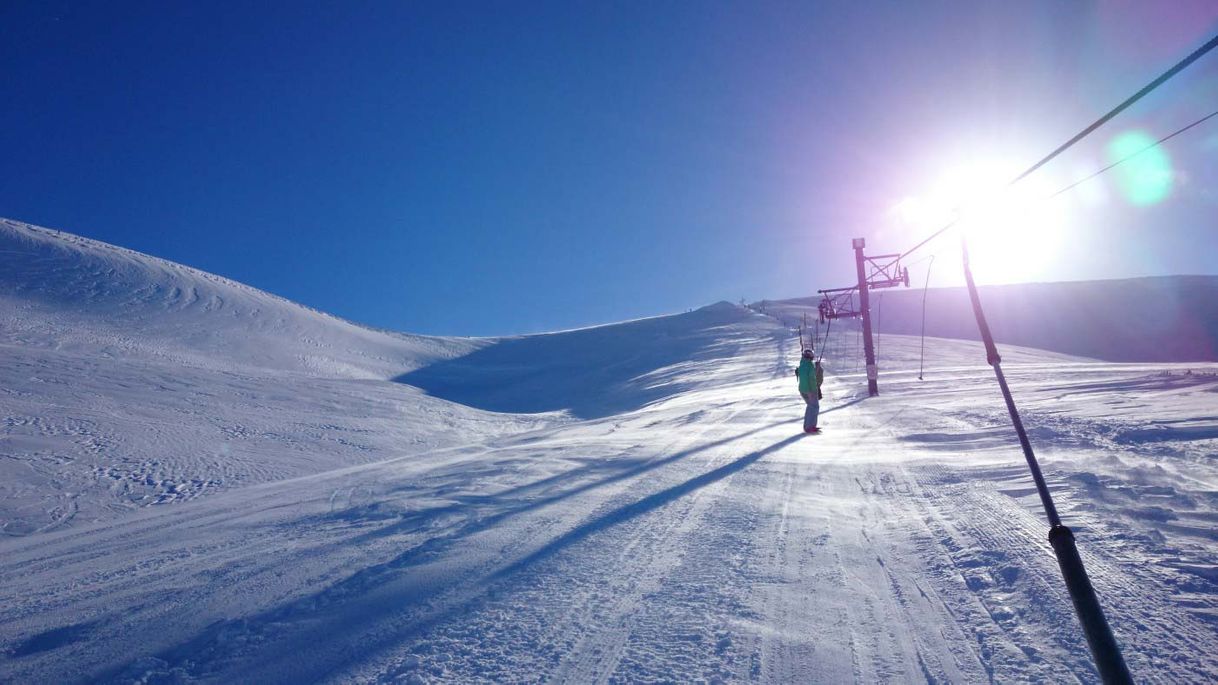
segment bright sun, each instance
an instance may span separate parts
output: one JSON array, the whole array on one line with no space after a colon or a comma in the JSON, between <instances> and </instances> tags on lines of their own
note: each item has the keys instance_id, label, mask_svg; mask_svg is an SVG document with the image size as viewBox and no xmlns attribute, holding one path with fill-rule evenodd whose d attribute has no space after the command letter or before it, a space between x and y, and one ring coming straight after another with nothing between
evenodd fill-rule
<instances>
[{"instance_id":1,"label":"bright sun","mask_svg":"<svg viewBox=\"0 0 1218 685\"><path fill-rule=\"evenodd\" d=\"M898 221L917 235L934 231L956 217L961 218L958 227L967 237L972 267L978 282L995 283L1029 281L1041 276L1060 251L1065 221L1060 203L1044 201L1054 189L1045 179L1032 176L1007 190L1006 185L1013 176L1011 165L997 163L979 163L960 167L939 179L925 195L904 198L893 210Z\"/></svg>"}]
</instances>

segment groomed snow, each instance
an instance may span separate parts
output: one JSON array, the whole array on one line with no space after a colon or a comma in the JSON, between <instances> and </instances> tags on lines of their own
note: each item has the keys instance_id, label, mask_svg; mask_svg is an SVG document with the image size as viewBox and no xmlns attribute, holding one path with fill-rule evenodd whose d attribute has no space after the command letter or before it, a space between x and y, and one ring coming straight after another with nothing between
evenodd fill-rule
<instances>
[{"instance_id":1,"label":"groomed snow","mask_svg":"<svg viewBox=\"0 0 1218 685\"><path fill-rule=\"evenodd\" d=\"M94 242L11 223L0 224L4 368L0 460L6 536L0 546L0 681L217 682L1097 682L1046 536L1047 527L983 353L975 343L928 338L925 380L917 380L918 338L882 335L880 397L866 398L853 329L842 326L826 346L827 379L821 436L804 436L791 368L799 351L795 335L772 319L724 303L686 314L543 336L473 341L409 337L364 329L206 274ZM1218 364L1117 364L1003 346L1005 366L1064 519L1075 531L1091 576L1138 682L1213 682L1218 673Z\"/></svg>"}]
</instances>

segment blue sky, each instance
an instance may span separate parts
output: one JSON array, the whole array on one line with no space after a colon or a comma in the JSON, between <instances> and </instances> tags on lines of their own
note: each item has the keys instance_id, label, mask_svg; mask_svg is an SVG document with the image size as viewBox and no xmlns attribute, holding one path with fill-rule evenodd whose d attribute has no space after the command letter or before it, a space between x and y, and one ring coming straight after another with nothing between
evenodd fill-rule
<instances>
[{"instance_id":1,"label":"blue sky","mask_svg":"<svg viewBox=\"0 0 1218 685\"><path fill-rule=\"evenodd\" d=\"M424 333L482 335L557 329L687 309L722 299L795 297L853 281L849 238L863 234L876 251L900 251L926 232L893 208L930 194L942 175L1030 163L1200 44L1218 27L1218 9L1204 2L1154 3L869 3L415 2L355 3L17 2L0 5L0 216L62 229L186 263L370 325ZM1147 207L1127 199L1115 174L1064 200L1051 221L1054 246L991 271L991 280L1067 280L1178 273L1217 273L1218 123L1210 122L1171 143L1168 196ZM1211 111L1218 99L1218 55L1212 55L1045 172L1044 186L1061 185L1108 161L1116 136L1136 130L1159 136ZM932 249L955 264L955 244ZM935 282L950 284L957 269L945 268Z\"/></svg>"}]
</instances>

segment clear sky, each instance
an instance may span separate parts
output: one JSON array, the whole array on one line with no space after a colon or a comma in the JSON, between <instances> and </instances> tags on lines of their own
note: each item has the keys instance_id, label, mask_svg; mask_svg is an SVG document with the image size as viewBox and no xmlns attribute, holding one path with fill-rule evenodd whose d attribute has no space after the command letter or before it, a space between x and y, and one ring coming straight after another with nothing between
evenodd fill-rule
<instances>
[{"instance_id":1,"label":"clear sky","mask_svg":"<svg viewBox=\"0 0 1218 685\"><path fill-rule=\"evenodd\" d=\"M422 333L479 335L550 330L683 310L716 301L800 296L854 281L849 239L860 234L876 252L901 251L927 232L937 207L983 176L1008 174L1042 155L1218 32L1218 4L1211 2L491 2L111 2L7 0L0 2L0 215L108 241L230 277L334 314L376 326ZM1036 230L1015 229L981 280L1061 280L1218 271L1218 122L1217 118L1174 140L1164 151L1077 189L1035 218ZM1218 55L1214 53L1038 176L1034 189L1057 187L1218 107ZM959 282L956 242L937 244L936 284Z\"/></svg>"}]
</instances>

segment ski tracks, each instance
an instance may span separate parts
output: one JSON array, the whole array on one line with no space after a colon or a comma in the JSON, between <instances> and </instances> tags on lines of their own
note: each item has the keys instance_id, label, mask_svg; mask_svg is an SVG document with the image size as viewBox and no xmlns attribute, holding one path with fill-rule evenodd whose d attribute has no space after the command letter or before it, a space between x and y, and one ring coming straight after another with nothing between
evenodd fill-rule
<instances>
[{"instance_id":1,"label":"ski tracks","mask_svg":"<svg viewBox=\"0 0 1218 685\"><path fill-rule=\"evenodd\" d=\"M741 431L733 418L757 411L756 403L706 419L709 428L669 447L670 452L713 445L691 457L625 483L575 525L492 577L484 591L446 621L396 649L390 663L375 670L361 669L357 679L382 682L430 680L516 682L645 682L683 680L716 681L746 679L759 668L748 641L736 642L737 625L746 613L749 583L740 581L753 554L758 508L723 507L723 501L741 487L741 480L758 477L761 458L795 442L788 429ZM728 439L706 440L727 430ZM747 439L731 440L732 435L747 435Z\"/></svg>"},{"instance_id":2,"label":"ski tracks","mask_svg":"<svg viewBox=\"0 0 1218 685\"><path fill-rule=\"evenodd\" d=\"M1018 457L996 456L998 434L960 446L918 449L900 441L914 420L937 429L902 398L828 398L823 436L798 435L799 407L784 377L710 393L696 392L606 421L579 422L519 436L449 462L451 448L437 451L435 465L388 462L259 490L275 498L248 510L230 496L231 509L185 510L110 531L110 553L127 559L150 547L167 554L111 569L115 578L81 577L134 597L150 579L159 590L136 619L50 630L35 636L47 642L91 633L97 641L194 606L230 618L188 632L184 622L166 650L114 673L200 680L263 682L319 681L385 683L494 682L644 683L649 682L1095 682L1097 678L1045 534L1047 529ZM1077 502L1068 477L1049 471L1063 513L1079 535L1083 555L1135 674L1147 682L1204 682L1218 667L1207 585L1171 565L1138 563L1141 544L1148 559L1163 558L1162 542L1138 537ZM10 595L23 617L59 600L33 586L37 576L65 557L30 550L22 592ZM172 518L176 534L213 530L206 544L150 545L149 540ZM190 576L204 586L182 594L176 570L198 562L167 553L188 552L215 562ZM83 543L72 548L82 568L93 563ZM1197 597L1198 611L1181 610L1182 596ZM106 598L80 603L102 616ZM244 597L260 597L261 609L239 606ZM975 436L968 426L952 426L952 435ZM245 531L243 538L218 535L221 528ZM123 649L88 647L95 657Z\"/></svg>"},{"instance_id":3,"label":"ski tracks","mask_svg":"<svg viewBox=\"0 0 1218 685\"><path fill-rule=\"evenodd\" d=\"M919 547L920 519L913 510L913 486L902 465L875 460L864 437L893 419L890 411L873 414L839 415L831 440L816 439L814 452L775 465L785 471L774 487L786 500L776 521L770 567L774 582L762 595L767 630L761 630L764 682L973 682L985 680L985 671L953 616L923 579L928 570L925 551Z\"/></svg>"}]
</instances>

